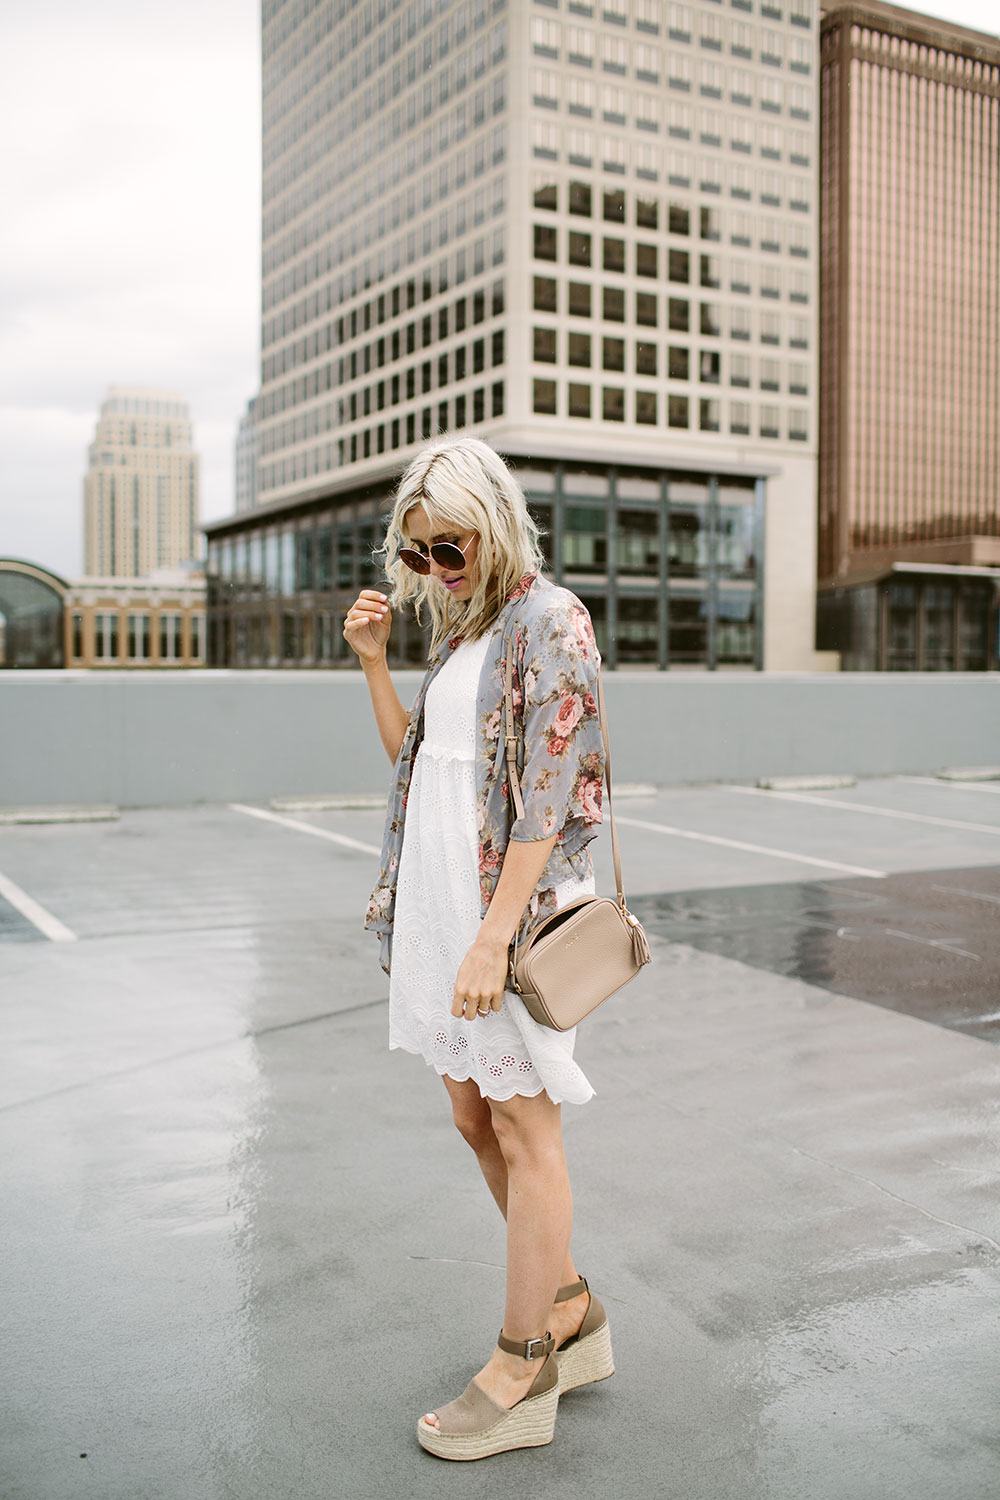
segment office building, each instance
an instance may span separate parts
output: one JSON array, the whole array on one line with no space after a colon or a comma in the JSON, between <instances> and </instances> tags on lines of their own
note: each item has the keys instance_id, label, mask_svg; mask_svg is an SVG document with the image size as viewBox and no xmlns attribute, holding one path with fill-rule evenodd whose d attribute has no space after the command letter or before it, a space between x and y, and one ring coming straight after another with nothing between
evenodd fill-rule
<instances>
[{"instance_id":1,"label":"office building","mask_svg":"<svg viewBox=\"0 0 1000 1500\"><path fill-rule=\"evenodd\" d=\"M329 0L318 5L266 0L263 9L263 303L256 510L209 525L210 661L236 665L350 664L338 623L356 589L379 577L371 556L395 477L425 440L441 432L474 431L511 459L545 528L549 569L590 607L608 665L809 668L833 664L815 653L817 251L816 224L818 10L814 0L692 0L604 0L603 4L483 0ZM423 642L404 627L395 642L399 660L419 660Z\"/></svg>"},{"instance_id":2,"label":"office building","mask_svg":"<svg viewBox=\"0 0 1000 1500\"><path fill-rule=\"evenodd\" d=\"M239 422L234 452L235 498L235 511L240 513L254 508L257 502L257 467L259 455L259 439L256 421L257 397L248 402L247 409Z\"/></svg>"},{"instance_id":3,"label":"office building","mask_svg":"<svg viewBox=\"0 0 1000 1500\"><path fill-rule=\"evenodd\" d=\"M841 651L847 668L977 670L997 666L996 585L1000 567L1000 39L875 1L827 0L822 24L821 345L819 570L821 643Z\"/></svg>"},{"instance_id":4,"label":"office building","mask_svg":"<svg viewBox=\"0 0 1000 1500\"><path fill-rule=\"evenodd\" d=\"M192 428L187 405L177 393L141 387L113 386L102 403L84 484L85 526L85 572L92 577L140 577L162 568L173 568L194 558L199 548L199 462L192 445Z\"/></svg>"}]
</instances>

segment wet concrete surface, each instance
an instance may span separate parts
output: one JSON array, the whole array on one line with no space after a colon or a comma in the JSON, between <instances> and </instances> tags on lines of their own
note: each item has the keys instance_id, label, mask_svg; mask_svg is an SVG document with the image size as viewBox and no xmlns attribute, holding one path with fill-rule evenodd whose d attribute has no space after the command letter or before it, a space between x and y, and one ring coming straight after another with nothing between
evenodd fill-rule
<instances>
[{"instance_id":1,"label":"wet concrete surface","mask_svg":"<svg viewBox=\"0 0 1000 1500\"><path fill-rule=\"evenodd\" d=\"M76 942L0 941L0 1334L8 1376L0 1403L2 1500L378 1500L468 1493L708 1500L993 1500L1000 1491L1000 1217L998 1052L984 1037L856 998L768 963L654 935L654 965L581 1029L577 1054L599 1093L586 1108L565 1110L580 1262L610 1310L618 1371L611 1382L566 1397L551 1447L450 1467L419 1451L412 1428L420 1412L458 1392L492 1345L502 1308L503 1227L450 1120L442 1085L416 1058L386 1052L386 983L358 921L375 865L367 853L218 807L125 813L121 824L0 831L0 871L67 925ZM746 799L730 829L743 842L865 865L893 856L889 878L870 882L897 910L913 875L929 907L935 884L995 892L996 844L977 830L942 835L960 858L935 861L925 827L833 829L826 812ZM723 922L740 942L786 894L787 912L816 907L815 880L794 862L624 829L626 875L638 897L683 892L672 920L725 894ZM714 835L727 825L725 789L652 799L640 817ZM319 814L306 820L323 833L377 843L377 814ZM994 911L986 901L955 909L972 952L993 952ZM914 806L914 792L887 784L859 789L886 807ZM864 881L821 880L837 916Z\"/></svg>"},{"instance_id":2,"label":"wet concrete surface","mask_svg":"<svg viewBox=\"0 0 1000 1500\"><path fill-rule=\"evenodd\" d=\"M902 1012L1000 1044L1000 866L892 875L884 880L792 883L637 896L631 906L646 926L663 937Z\"/></svg>"}]
</instances>

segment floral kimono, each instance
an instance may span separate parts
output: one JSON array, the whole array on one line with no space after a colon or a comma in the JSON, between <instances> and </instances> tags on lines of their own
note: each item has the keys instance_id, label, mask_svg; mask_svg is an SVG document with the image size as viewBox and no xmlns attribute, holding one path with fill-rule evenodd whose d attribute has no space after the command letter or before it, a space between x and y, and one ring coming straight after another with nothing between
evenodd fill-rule
<instances>
[{"instance_id":1,"label":"floral kimono","mask_svg":"<svg viewBox=\"0 0 1000 1500\"><path fill-rule=\"evenodd\" d=\"M478 685L476 773L480 889L483 916L497 886L507 841L536 841L556 835L558 839L521 919L519 934L556 909L555 886L568 878L586 879L592 872L589 845L601 820L604 756L599 715L594 693L600 662L589 613L573 593L534 574L526 574L508 598L496 621ZM411 776L423 733L423 705L428 687L462 637L455 637L444 645L431 662L411 710L409 723L393 772L378 881L369 902L364 926L380 935L382 968L389 973L397 877ZM518 737L517 764L525 814L512 818L502 722L506 651L513 651L512 698Z\"/></svg>"}]
</instances>

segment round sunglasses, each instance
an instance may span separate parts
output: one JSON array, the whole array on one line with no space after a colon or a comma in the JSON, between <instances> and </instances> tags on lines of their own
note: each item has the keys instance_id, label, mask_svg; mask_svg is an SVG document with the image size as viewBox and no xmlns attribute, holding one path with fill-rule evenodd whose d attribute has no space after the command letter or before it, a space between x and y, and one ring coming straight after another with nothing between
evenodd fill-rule
<instances>
[{"instance_id":1,"label":"round sunglasses","mask_svg":"<svg viewBox=\"0 0 1000 1500\"><path fill-rule=\"evenodd\" d=\"M430 571L430 558L443 568L450 570L464 569L466 561L465 554L471 544L473 537L469 537L464 549L452 543L435 543L430 546L429 555L412 547L401 547L398 552L399 559L415 572L426 576Z\"/></svg>"}]
</instances>

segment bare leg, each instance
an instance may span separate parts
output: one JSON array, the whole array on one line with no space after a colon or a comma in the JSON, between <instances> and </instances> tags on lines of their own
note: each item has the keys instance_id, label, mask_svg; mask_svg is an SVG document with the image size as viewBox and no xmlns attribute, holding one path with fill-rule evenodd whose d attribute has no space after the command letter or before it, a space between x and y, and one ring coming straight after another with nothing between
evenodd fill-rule
<instances>
[{"instance_id":1,"label":"bare leg","mask_svg":"<svg viewBox=\"0 0 1000 1500\"><path fill-rule=\"evenodd\" d=\"M508 1101L486 1101L507 1175L506 1209L507 1227L507 1292L503 1330L510 1339L524 1340L542 1335L554 1323L554 1297L562 1279L577 1279L569 1249L572 1215L572 1198L562 1141L560 1108L543 1093L532 1098L516 1095ZM511 1407L527 1393L540 1365L496 1349L475 1382L500 1405ZM577 1328L587 1307L585 1296L578 1310L576 1301L559 1305L560 1322L574 1322ZM491 1149L481 1141L476 1157L494 1167ZM499 1173L486 1178L499 1204ZM455 1102L454 1083L450 1081L449 1092ZM436 1426L436 1413L426 1419Z\"/></svg>"}]
</instances>

